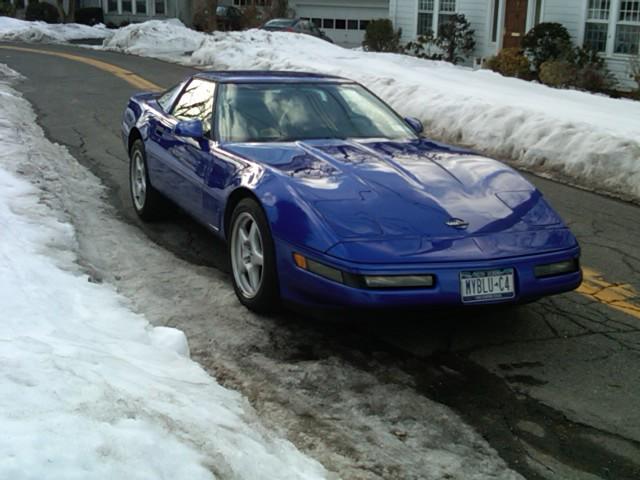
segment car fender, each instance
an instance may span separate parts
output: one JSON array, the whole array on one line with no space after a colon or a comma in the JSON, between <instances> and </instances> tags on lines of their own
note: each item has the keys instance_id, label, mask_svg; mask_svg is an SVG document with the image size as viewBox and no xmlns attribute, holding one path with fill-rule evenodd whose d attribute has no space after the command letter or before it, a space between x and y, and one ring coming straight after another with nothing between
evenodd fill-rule
<instances>
[{"instance_id":1,"label":"car fender","mask_svg":"<svg viewBox=\"0 0 640 480\"><path fill-rule=\"evenodd\" d=\"M234 198L234 192L250 192L260 203L266 215L270 225L272 235L277 239L319 252L325 252L340 241L330 228L308 201L301 197L299 193L288 181L288 177L267 167L247 161L244 168L238 170L236 174L237 178L232 182L233 188L229 189L227 200ZM227 211L224 218L229 219L232 212ZM227 206L233 208L233 204Z\"/></svg>"}]
</instances>

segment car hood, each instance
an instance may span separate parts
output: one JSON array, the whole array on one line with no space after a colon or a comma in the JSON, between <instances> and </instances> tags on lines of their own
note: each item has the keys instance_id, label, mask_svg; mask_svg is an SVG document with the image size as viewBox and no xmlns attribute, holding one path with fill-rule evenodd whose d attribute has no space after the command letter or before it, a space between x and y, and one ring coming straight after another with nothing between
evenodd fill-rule
<instances>
[{"instance_id":1,"label":"car hood","mask_svg":"<svg viewBox=\"0 0 640 480\"><path fill-rule=\"evenodd\" d=\"M224 147L236 154L267 166L286 179L302 198L316 210L341 242L327 251L334 255L365 262L388 259L390 254L408 261L467 259L526 254L575 246L575 240L538 190L514 170L497 161L462 150L425 140L406 142L334 140L311 141L281 144L232 144Z\"/></svg>"}]
</instances>

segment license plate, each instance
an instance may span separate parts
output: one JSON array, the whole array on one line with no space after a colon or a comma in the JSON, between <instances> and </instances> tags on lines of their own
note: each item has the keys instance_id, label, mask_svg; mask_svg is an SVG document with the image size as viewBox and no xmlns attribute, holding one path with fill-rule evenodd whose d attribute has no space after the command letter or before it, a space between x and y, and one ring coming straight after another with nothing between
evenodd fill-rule
<instances>
[{"instance_id":1,"label":"license plate","mask_svg":"<svg viewBox=\"0 0 640 480\"><path fill-rule=\"evenodd\" d=\"M461 292L462 302L467 303L502 300L515 298L514 278L514 269L497 269L499 270L461 272L460 276Z\"/></svg>"}]
</instances>

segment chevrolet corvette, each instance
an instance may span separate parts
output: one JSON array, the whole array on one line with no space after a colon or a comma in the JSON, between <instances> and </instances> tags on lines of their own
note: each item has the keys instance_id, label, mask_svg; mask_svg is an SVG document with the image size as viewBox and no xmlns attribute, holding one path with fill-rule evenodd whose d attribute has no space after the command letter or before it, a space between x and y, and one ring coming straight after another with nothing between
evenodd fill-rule
<instances>
[{"instance_id":1,"label":"chevrolet corvette","mask_svg":"<svg viewBox=\"0 0 640 480\"><path fill-rule=\"evenodd\" d=\"M284 301L313 307L406 307L459 306L526 302L578 288L582 280L577 240L538 189L512 168L474 152L423 138L420 120L401 117L368 89L350 80L332 76L292 72L226 71L198 73L163 93L141 93L130 98L122 120L122 136L130 161L130 190L134 210L144 222L162 217L169 199L226 242L234 289L241 304L260 313L277 308Z\"/></svg>"}]
</instances>

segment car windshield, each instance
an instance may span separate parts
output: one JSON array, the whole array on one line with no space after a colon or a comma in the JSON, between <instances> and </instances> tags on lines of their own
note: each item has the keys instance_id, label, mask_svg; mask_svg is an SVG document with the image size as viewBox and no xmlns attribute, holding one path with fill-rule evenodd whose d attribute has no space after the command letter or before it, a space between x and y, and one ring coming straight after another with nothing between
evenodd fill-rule
<instances>
[{"instance_id":1,"label":"car windshield","mask_svg":"<svg viewBox=\"0 0 640 480\"><path fill-rule=\"evenodd\" d=\"M278 142L336 138L340 139L357 138L416 139L416 135L402 119L385 104L361 86L355 84L313 83L283 84L266 83L262 84L222 84L217 101L217 129L220 142Z\"/></svg>"}]
</instances>

